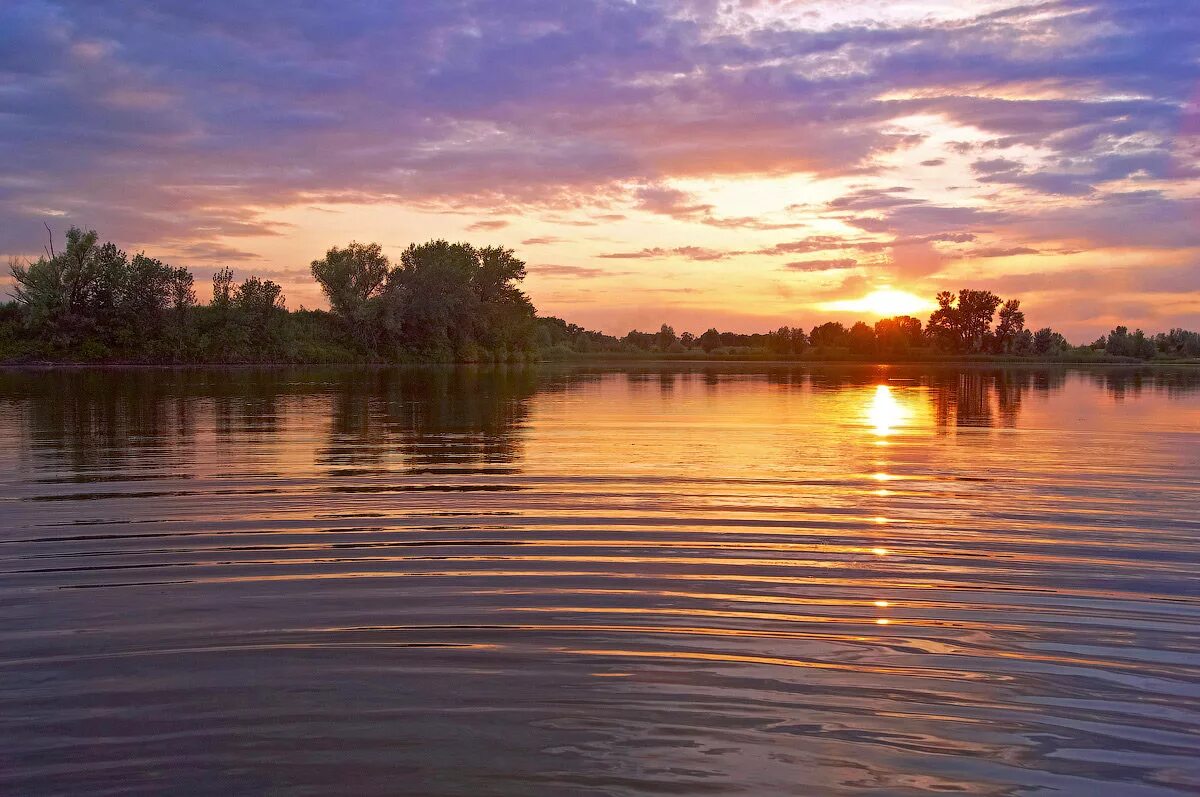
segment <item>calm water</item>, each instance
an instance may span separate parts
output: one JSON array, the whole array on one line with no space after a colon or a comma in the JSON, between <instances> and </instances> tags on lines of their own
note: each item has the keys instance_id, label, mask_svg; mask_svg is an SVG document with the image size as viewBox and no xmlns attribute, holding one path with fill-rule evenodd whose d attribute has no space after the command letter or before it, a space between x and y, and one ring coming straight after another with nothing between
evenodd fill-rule
<instances>
[{"instance_id":1,"label":"calm water","mask_svg":"<svg viewBox=\"0 0 1200 797\"><path fill-rule=\"evenodd\" d=\"M586 368L0 373L0 792L301 792L553 795L596 794L1172 795L1200 793L1200 370L1167 372L966 369L688 367L627 369Z\"/></svg>"}]
</instances>

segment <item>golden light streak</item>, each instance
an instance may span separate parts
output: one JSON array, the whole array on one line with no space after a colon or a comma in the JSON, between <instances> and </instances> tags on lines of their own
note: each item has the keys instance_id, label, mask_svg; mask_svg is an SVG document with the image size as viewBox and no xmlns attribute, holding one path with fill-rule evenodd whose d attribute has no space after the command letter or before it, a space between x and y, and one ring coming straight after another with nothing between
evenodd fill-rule
<instances>
[{"instance_id":1,"label":"golden light streak","mask_svg":"<svg viewBox=\"0 0 1200 797\"><path fill-rule=\"evenodd\" d=\"M909 412L894 396L890 387L886 385L877 385L872 401L866 411L867 420L874 427L874 431L877 436L884 437L890 435L896 427L903 425L909 416Z\"/></svg>"},{"instance_id":2,"label":"golden light streak","mask_svg":"<svg viewBox=\"0 0 1200 797\"><path fill-rule=\"evenodd\" d=\"M935 305L929 300L903 290L887 287L878 289L862 297L855 299L834 301L822 304L821 308L828 311L865 313L881 317L920 314L932 310Z\"/></svg>"}]
</instances>

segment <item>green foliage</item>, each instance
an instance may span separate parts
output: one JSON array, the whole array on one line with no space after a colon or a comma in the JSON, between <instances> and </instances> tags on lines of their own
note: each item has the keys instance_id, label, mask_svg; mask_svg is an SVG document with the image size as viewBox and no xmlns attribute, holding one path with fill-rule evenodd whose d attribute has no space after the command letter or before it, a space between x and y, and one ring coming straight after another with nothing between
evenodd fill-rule
<instances>
[{"instance_id":1,"label":"green foliage","mask_svg":"<svg viewBox=\"0 0 1200 797\"><path fill-rule=\"evenodd\" d=\"M58 360L93 362L117 360L156 363L315 363L448 361L498 363L618 353L635 357L778 359L905 359L934 356L1026 356L1096 360L1200 357L1200 334L1177 328L1154 336L1119 326L1087 348L1072 348L1063 336L1049 328L1029 331L1019 301L976 289L938 293L938 307L925 327L909 315L846 327L837 321L815 325L807 335L798 327L784 326L763 335L721 332L713 326L698 336L663 323L656 332L631 331L620 339L552 317L540 318L521 287L527 268L512 250L436 240L408 247L393 265L378 244L353 243L330 249L310 266L332 309L288 311L280 284L253 275L237 284L229 267L214 272L211 303L198 306L192 273L138 252L131 258L112 243L99 244L96 233L72 227L61 252L51 247L34 263L12 263L14 301L0 305L0 361Z\"/></svg>"},{"instance_id":2,"label":"green foliage","mask_svg":"<svg viewBox=\"0 0 1200 797\"><path fill-rule=\"evenodd\" d=\"M1152 359L1157 353L1158 349L1153 340L1147 337L1142 330L1138 329L1131 334L1126 326L1117 326L1106 337L1104 350L1110 355L1143 359Z\"/></svg>"},{"instance_id":3,"label":"green foliage","mask_svg":"<svg viewBox=\"0 0 1200 797\"><path fill-rule=\"evenodd\" d=\"M1035 355L1050 355L1059 354L1070 349L1070 345L1062 335L1046 327L1038 330L1032 335L1032 350Z\"/></svg>"},{"instance_id":4,"label":"green foliage","mask_svg":"<svg viewBox=\"0 0 1200 797\"><path fill-rule=\"evenodd\" d=\"M1166 333L1158 333L1154 338L1156 347L1163 355L1178 357L1200 357L1200 333L1190 331L1179 328L1174 328Z\"/></svg>"},{"instance_id":5,"label":"green foliage","mask_svg":"<svg viewBox=\"0 0 1200 797\"><path fill-rule=\"evenodd\" d=\"M76 353L83 360L105 359L112 350L145 352L158 348L177 350L187 312L195 303L192 275L184 268L173 268L140 252L131 259L112 243L98 245L95 231L84 232L74 227L67 232L65 251L56 253L51 248L44 257L29 265L13 264L11 268L16 285L14 293L18 304L24 308L26 325L53 350Z\"/></svg>"},{"instance_id":6,"label":"green foliage","mask_svg":"<svg viewBox=\"0 0 1200 797\"><path fill-rule=\"evenodd\" d=\"M367 351L378 346L380 335L385 333L384 320L386 316L385 298L395 298L385 290L391 266L379 243L365 244L352 242L343 248L331 247L324 258L311 262L311 271L328 299L332 312L340 318L347 334Z\"/></svg>"}]
</instances>

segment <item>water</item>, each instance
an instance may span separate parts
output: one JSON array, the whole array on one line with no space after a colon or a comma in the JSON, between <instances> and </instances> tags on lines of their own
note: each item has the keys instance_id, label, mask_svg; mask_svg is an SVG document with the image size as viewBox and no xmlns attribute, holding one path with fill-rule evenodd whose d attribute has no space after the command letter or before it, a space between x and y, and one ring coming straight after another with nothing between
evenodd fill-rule
<instances>
[{"instance_id":1,"label":"water","mask_svg":"<svg viewBox=\"0 0 1200 797\"><path fill-rule=\"evenodd\" d=\"M766 367L500 369L0 372L0 793L90 792L492 794L932 794L1139 796L1200 794L1200 371Z\"/></svg>"}]
</instances>

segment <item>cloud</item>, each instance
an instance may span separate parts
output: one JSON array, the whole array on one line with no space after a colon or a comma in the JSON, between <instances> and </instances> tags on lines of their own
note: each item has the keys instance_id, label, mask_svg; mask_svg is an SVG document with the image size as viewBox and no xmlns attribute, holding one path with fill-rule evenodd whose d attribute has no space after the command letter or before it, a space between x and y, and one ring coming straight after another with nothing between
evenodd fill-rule
<instances>
[{"instance_id":1,"label":"cloud","mask_svg":"<svg viewBox=\"0 0 1200 797\"><path fill-rule=\"evenodd\" d=\"M466 229L469 231L489 231L501 229L509 226L509 222L505 220L481 220L468 225Z\"/></svg>"},{"instance_id":2,"label":"cloud","mask_svg":"<svg viewBox=\"0 0 1200 797\"><path fill-rule=\"evenodd\" d=\"M629 272L611 271L597 267L547 264L530 267L529 271L540 276L552 278L590 278L620 276Z\"/></svg>"},{"instance_id":3,"label":"cloud","mask_svg":"<svg viewBox=\"0 0 1200 797\"><path fill-rule=\"evenodd\" d=\"M844 259L834 259L799 261L793 261L785 264L784 268L791 271L804 272L812 272L849 269L857 266L857 260L846 258Z\"/></svg>"},{"instance_id":4,"label":"cloud","mask_svg":"<svg viewBox=\"0 0 1200 797\"><path fill-rule=\"evenodd\" d=\"M180 249L181 253L187 258L194 261L209 262L215 262L261 260L261 256L255 253L246 251L233 247L218 244L202 243L183 245Z\"/></svg>"},{"instance_id":5,"label":"cloud","mask_svg":"<svg viewBox=\"0 0 1200 797\"><path fill-rule=\"evenodd\" d=\"M836 210L846 210L863 211L880 210L924 204L925 200L907 195L913 190L909 187L899 186L884 188L870 188L860 189L837 198L829 202L829 207Z\"/></svg>"},{"instance_id":6,"label":"cloud","mask_svg":"<svg viewBox=\"0 0 1200 797\"><path fill-rule=\"evenodd\" d=\"M722 260L743 253L735 251L723 251L693 246L683 246L685 247L664 248L660 247L646 248L639 251L607 253L598 255L598 257L608 259L654 259L676 257L697 261L709 261Z\"/></svg>"},{"instance_id":7,"label":"cloud","mask_svg":"<svg viewBox=\"0 0 1200 797\"><path fill-rule=\"evenodd\" d=\"M866 239L851 239L833 235L816 235L793 241L780 243L763 249L755 250L752 254L767 255L784 255L833 251L853 249L865 252L877 252L885 250L891 246L891 242Z\"/></svg>"},{"instance_id":8,"label":"cloud","mask_svg":"<svg viewBox=\"0 0 1200 797\"><path fill-rule=\"evenodd\" d=\"M966 253L967 257L984 258L1000 258L1021 255L1034 255L1039 254L1039 250L1027 247L983 247Z\"/></svg>"},{"instance_id":9,"label":"cloud","mask_svg":"<svg viewBox=\"0 0 1200 797\"><path fill-rule=\"evenodd\" d=\"M639 210L670 216L674 218L687 219L705 215L712 211L713 205L698 202L693 196L681 190L660 186L646 186L636 190L635 195L637 201L636 206Z\"/></svg>"},{"instance_id":10,"label":"cloud","mask_svg":"<svg viewBox=\"0 0 1200 797\"><path fill-rule=\"evenodd\" d=\"M522 219L521 234L536 241L549 225L588 227L633 219L628 251L675 249L679 240L639 227L646 213L698 228L697 249L718 253L724 245L775 255L852 250L889 254L899 276L939 263L942 235L985 236L999 248L1034 240L1043 251L1113 247L1176 253L1196 246L1200 5L1174 0L1013 0L996 10L894 7L881 16L841 2L807 4L798 16L787 4L601 0L425 3L388 4L364 0L294 5L234 2L136 4L118 0L10 0L0 6L0 254L40 252L43 220L87 225L126 246L194 252L198 256L290 258L288 247L254 239L297 233L276 219L295 209L353 203ZM813 183L854 180L855 188L815 210L751 213L697 185L796 174ZM829 217L862 231L815 249L814 235L793 249L765 247L754 233L802 227L825 234ZM932 189L950 174L954 192Z\"/></svg>"},{"instance_id":11,"label":"cloud","mask_svg":"<svg viewBox=\"0 0 1200 797\"><path fill-rule=\"evenodd\" d=\"M722 218L709 216L700 220L703 224L714 227L726 229L743 229L769 231L769 230L796 229L810 226L804 222L775 222L765 221L760 218L747 216Z\"/></svg>"},{"instance_id":12,"label":"cloud","mask_svg":"<svg viewBox=\"0 0 1200 797\"><path fill-rule=\"evenodd\" d=\"M566 240L555 236L539 236L522 240L521 244L526 246L539 245L545 245L563 243L567 242Z\"/></svg>"}]
</instances>

